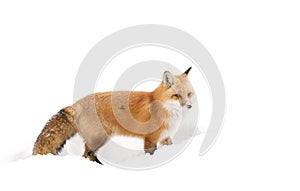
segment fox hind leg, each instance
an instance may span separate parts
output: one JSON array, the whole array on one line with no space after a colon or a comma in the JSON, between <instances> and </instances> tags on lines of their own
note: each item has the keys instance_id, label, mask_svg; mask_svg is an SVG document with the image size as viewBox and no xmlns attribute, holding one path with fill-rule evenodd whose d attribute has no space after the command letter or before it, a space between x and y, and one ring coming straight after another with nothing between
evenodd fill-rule
<instances>
[{"instance_id":1,"label":"fox hind leg","mask_svg":"<svg viewBox=\"0 0 300 191\"><path fill-rule=\"evenodd\" d=\"M91 161L97 162L98 163L102 165L103 165L99 160L95 154L94 150L93 152L85 143L85 150L83 156L84 157L90 160Z\"/></svg>"}]
</instances>

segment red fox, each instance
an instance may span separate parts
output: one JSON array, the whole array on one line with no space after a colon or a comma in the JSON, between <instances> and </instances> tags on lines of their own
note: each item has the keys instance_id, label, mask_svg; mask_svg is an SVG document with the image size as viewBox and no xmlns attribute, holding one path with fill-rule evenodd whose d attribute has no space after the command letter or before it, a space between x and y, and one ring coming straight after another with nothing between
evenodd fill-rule
<instances>
[{"instance_id":1,"label":"red fox","mask_svg":"<svg viewBox=\"0 0 300 191\"><path fill-rule=\"evenodd\" d=\"M42 154L58 154L63 147L66 141L77 133L80 135L85 145L85 150L82 156L88 159L102 164L94 153L105 144L111 136L120 135L138 137L144 139L144 152L152 155L157 148L158 143L164 145L168 145L172 144L172 137L176 132L179 127L181 120L183 107L190 109L192 105L191 99L194 94L193 89L188 79L188 75L191 67L183 73L179 75L174 75L168 71L164 72L162 81L157 88L151 92L125 91L100 92L89 95L81 99L72 105L62 109L49 120L35 142L33 150L33 155Z\"/></svg>"}]
</instances>

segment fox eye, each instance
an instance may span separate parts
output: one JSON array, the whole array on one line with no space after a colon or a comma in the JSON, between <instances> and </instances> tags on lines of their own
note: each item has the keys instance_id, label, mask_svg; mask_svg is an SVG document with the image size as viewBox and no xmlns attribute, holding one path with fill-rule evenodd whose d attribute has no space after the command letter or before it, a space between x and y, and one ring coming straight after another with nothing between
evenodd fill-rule
<instances>
[{"instance_id":1,"label":"fox eye","mask_svg":"<svg viewBox=\"0 0 300 191\"><path fill-rule=\"evenodd\" d=\"M192 91L191 93L190 91L187 95L189 98L193 95Z\"/></svg>"},{"instance_id":2,"label":"fox eye","mask_svg":"<svg viewBox=\"0 0 300 191\"><path fill-rule=\"evenodd\" d=\"M180 98L182 98L182 96L178 94L173 94L173 96L179 99Z\"/></svg>"}]
</instances>

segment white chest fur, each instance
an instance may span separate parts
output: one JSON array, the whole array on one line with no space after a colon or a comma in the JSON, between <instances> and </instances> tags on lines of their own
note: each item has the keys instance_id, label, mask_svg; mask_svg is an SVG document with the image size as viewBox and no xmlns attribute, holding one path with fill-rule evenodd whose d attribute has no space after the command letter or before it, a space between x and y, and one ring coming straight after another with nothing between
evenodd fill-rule
<instances>
[{"instance_id":1,"label":"white chest fur","mask_svg":"<svg viewBox=\"0 0 300 191\"><path fill-rule=\"evenodd\" d=\"M169 100L164 103L164 105L165 109L170 113L170 117L166 122L168 125L167 129L160 135L160 137L159 141L160 141L165 138L170 137L172 138L174 136L178 129L181 123L182 117L182 108L179 103L178 101L173 100Z\"/></svg>"}]
</instances>

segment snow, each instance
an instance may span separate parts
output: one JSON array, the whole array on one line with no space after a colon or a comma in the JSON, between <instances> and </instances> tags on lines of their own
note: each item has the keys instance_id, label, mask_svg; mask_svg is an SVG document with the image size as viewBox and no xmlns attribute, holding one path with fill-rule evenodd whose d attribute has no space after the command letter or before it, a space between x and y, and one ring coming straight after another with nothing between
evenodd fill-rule
<instances>
[{"instance_id":1,"label":"snow","mask_svg":"<svg viewBox=\"0 0 300 191\"><path fill-rule=\"evenodd\" d=\"M9 151L0 155L0 174L1 186L10 190L34 190L73 189L94 189L98 188L123 189L125 184L128 188L137 189L141 188L148 190L159 185L166 189L171 187L165 184L163 179L155 179L165 172L159 169L167 168L165 177L168 179L173 174L179 173L177 169L172 167L168 166L168 162L173 163L180 157L182 152L189 146L194 135L200 135L197 129L192 128L190 118L194 115L192 111L190 114L185 115L185 119L174 138L173 145L163 146L159 146L153 155L145 154L143 150L143 142L141 139L118 136L111 139L104 147L100 149L97 155L104 166L98 164L81 157L83 150L83 142L78 134L68 140L59 155L44 155L32 156L31 154L34 141L38 135L33 130L32 135L28 132L28 136L19 135L18 140L23 142L21 146L15 141ZM190 153L197 154L199 142L194 145L194 149ZM203 137L204 133L200 136L196 136L196 138ZM140 169L149 169L145 171L140 171ZM187 169L182 169L182 172L187 171Z\"/></svg>"},{"instance_id":2,"label":"snow","mask_svg":"<svg viewBox=\"0 0 300 191\"><path fill-rule=\"evenodd\" d=\"M162 161L163 159L169 155L175 155L179 150L184 150L185 146L189 143L193 136L199 134L198 129L196 129L197 117L197 112L192 110L193 111L187 111L190 113L185 115L185 119L182 120L181 127L176 133L173 139L174 144L167 146L160 146L155 155L151 156L149 154L145 154L143 148L143 140L138 138L129 137L121 136L115 136L104 146L100 148L97 154L99 158L110 164L114 164L121 167L123 166L129 168L130 166L133 168L144 168L148 163L145 161L152 161L153 165L150 162L148 168L156 166L154 164L159 161L160 157ZM0 161L4 162L8 162L15 161L21 159L25 159L31 156L33 145L35 140L39 133L31 135L32 139L25 137L19 137L23 142L23 146L18 148L18 144L15 144L16 149L11 148L9 152L4 155L0 156ZM81 138L77 133L72 138L67 141L64 147L59 154L61 156L66 156L70 155L81 156L84 150L83 147L83 142Z\"/></svg>"},{"instance_id":3,"label":"snow","mask_svg":"<svg viewBox=\"0 0 300 191\"><path fill-rule=\"evenodd\" d=\"M157 168L151 168L155 161L160 161L163 156L171 152L176 153L178 148L185 146L187 140L179 142L169 146L163 146L158 148L154 155L145 154L140 148L141 140L122 137L117 137L113 139L103 148L98 153L98 157L104 164L104 166L98 164L81 157L83 149L81 138L77 135L67 142L60 155L45 155L31 156L31 148L27 147L18 151L7 158L6 162L0 164L0 172L1 187L11 190L32 190L77 189L99 189L104 188L112 190L119 189L126 187L135 190L139 189L148 190L158 186L165 189L172 188L172 185L165 184L165 179L155 179L163 173L167 179L172 174L179 173L178 169L170 168L167 164ZM118 147L119 151L112 145L117 144L121 144L131 142L130 153L127 148L123 150ZM149 169L145 171L136 171L139 167L147 165L149 164ZM132 166L129 171L123 169L129 166ZM105 161L101 160L103 156L107 157ZM183 173L189 169L181 169ZM119 164L119 169L115 164ZM131 164L136 164L136 168ZM176 177L179 181L180 176ZM159 169L165 169L165 172ZM113 161L106 161L109 159Z\"/></svg>"},{"instance_id":4,"label":"snow","mask_svg":"<svg viewBox=\"0 0 300 191\"><path fill-rule=\"evenodd\" d=\"M190 191L229 190L233 191L248 190L300 190L300 159L299 144L300 126L299 113L300 103L299 72L300 18L299 1L195 1L187 3L166 0L147 3L135 1L130 4L126 1L94 1L88 3L81 1L0 1L0 11L1 29L0 42L0 85L1 89L0 110L0 190L16 190L20 191L35 190L68 190L72 191L83 190L149 190L153 191L162 190L172 191L179 190ZM222 74L225 83L227 104L226 119L221 133L213 147L202 157L197 156L205 133L195 136L184 152L170 162L160 167L143 171L124 170L106 163L102 166L83 159L74 147L78 149L76 141L70 144L71 148L62 156L31 156L32 146L45 123L53 114L68 104L72 104L74 81L79 66L86 54L100 39L122 28L144 23L157 23L176 27L191 34L205 46L214 58ZM204 106L213 104L203 96L210 97L201 81L196 79L200 108L201 120L210 121L210 115L205 120L204 115L210 113ZM137 63L141 60L163 60L167 54L158 50L156 56L150 57L134 52L129 57L138 60L128 63ZM109 79L120 75L123 71L113 68L108 72L103 72ZM173 63L180 61L177 57L167 56L166 62ZM108 80L98 85L108 90L112 90ZM158 149L156 154L175 147L170 146ZM202 75L195 75L194 67L190 74L192 78Z\"/></svg>"},{"instance_id":5,"label":"snow","mask_svg":"<svg viewBox=\"0 0 300 191\"><path fill-rule=\"evenodd\" d=\"M1 183L1 187L7 190L59 190L66 189L70 190L74 189L78 190L81 189L114 190L127 188L133 190L150 190L155 187L175 189L175 187L170 183L166 184L164 179L156 179L163 173L167 180L171 173L179 173L178 169L165 168L165 172L160 170L158 168L146 171L131 171L119 169L106 164L102 166L94 162L91 162L79 156L61 156L47 155L45 156L32 156L24 160L22 159L9 163L0 165L1 175L0 174ZM181 173L187 173L188 169L181 171ZM177 181L181 180L181 176L177 176ZM195 181L196 177L190 179L190 181ZM151 156L145 156L149 158Z\"/></svg>"}]
</instances>

